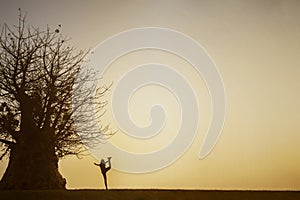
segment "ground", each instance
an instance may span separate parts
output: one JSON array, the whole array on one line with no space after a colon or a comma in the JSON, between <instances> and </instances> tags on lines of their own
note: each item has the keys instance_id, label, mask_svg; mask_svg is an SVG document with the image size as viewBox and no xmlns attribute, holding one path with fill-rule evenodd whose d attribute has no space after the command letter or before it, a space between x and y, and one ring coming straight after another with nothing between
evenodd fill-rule
<instances>
[{"instance_id":1,"label":"ground","mask_svg":"<svg viewBox=\"0 0 300 200\"><path fill-rule=\"evenodd\" d=\"M221 200L231 200L264 199L268 199L277 200L275 199L293 200L300 199L300 192L293 191L217 191L209 190L211 191L201 190L111 190L107 191L103 190L48 190L32 191L29 190L25 191L0 191L0 199L3 200L7 199L12 200L22 199L39 200L41 199L46 200L54 199L57 200L98 200L102 199L111 200L117 199L128 200L145 200L170 199L174 200L178 199L182 200L186 199L193 200L199 199L203 200L208 199Z\"/></svg>"}]
</instances>

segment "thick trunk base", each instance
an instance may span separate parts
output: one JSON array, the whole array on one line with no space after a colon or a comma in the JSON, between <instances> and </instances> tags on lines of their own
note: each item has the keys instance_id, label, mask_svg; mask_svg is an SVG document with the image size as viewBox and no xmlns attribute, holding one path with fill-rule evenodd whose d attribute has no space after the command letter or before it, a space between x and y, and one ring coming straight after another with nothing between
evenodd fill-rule
<instances>
[{"instance_id":1,"label":"thick trunk base","mask_svg":"<svg viewBox=\"0 0 300 200\"><path fill-rule=\"evenodd\" d=\"M58 160L55 155L48 154L44 152L39 152L27 149L24 151L11 151L9 162L7 169L0 182L0 189L22 190L27 189L65 189L66 181L61 175L58 170Z\"/></svg>"}]
</instances>

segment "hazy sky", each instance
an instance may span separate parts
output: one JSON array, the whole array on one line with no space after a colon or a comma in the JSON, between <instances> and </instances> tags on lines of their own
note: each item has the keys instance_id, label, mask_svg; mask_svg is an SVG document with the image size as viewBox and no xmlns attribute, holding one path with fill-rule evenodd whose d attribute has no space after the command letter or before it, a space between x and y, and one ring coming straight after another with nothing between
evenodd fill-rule
<instances>
[{"instance_id":1,"label":"hazy sky","mask_svg":"<svg viewBox=\"0 0 300 200\"><path fill-rule=\"evenodd\" d=\"M144 27L157 27L170 28L188 35L193 38L203 46L217 65L225 86L227 102L226 118L221 137L212 152L203 160L198 160L198 153L208 127L211 114L210 97L202 77L196 75L191 66L178 57L169 53L152 50L131 53L118 59L105 73L103 79L108 82L117 80L133 66L148 62L159 62L176 66L176 69L186 76L196 93L201 114L197 136L188 151L178 160L167 168L149 174L132 174L111 170L108 174L109 188L166 188L225 189L283 189L300 190L300 184L300 85L299 81L300 73L300 2L296 0L266 0L240 1L236 0L218 1L181 1L177 0L145 1L65 1L48 1L34 0L23 1L1 0L0 13L0 23L6 22L10 24L16 23L18 7L27 13L27 22L40 27L62 25L62 32L71 37L71 42L80 48L92 48L110 36L129 29ZM131 100L134 104L130 104L133 119L140 125L147 124L146 110L143 106L146 100L145 95L151 94L150 102L162 101L167 104L166 109L170 118L165 127L164 134L142 142L128 139L121 131L112 140L134 152L152 151L164 146L178 127L180 110L173 96L159 87L145 87L142 91L138 91ZM103 188L102 178L98 168L92 164L98 160L90 156L78 160L75 156L60 160L60 171L67 180L67 188ZM112 128L116 128L109 108L104 122L111 122ZM1 174L5 170L6 162L0 162Z\"/></svg>"}]
</instances>

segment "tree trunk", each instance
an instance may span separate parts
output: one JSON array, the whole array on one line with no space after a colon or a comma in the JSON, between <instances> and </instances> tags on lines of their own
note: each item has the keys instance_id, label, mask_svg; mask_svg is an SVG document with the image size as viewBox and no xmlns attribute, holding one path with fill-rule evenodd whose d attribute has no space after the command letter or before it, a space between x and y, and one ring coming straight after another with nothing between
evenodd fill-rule
<instances>
[{"instance_id":1,"label":"tree trunk","mask_svg":"<svg viewBox=\"0 0 300 200\"><path fill-rule=\"evenodd\" d=\"M61 175L58 170L58 159L55 153L54 148L50 148L47 141L50 139L47 138L45 133L40 132L39 134L28 135L13 146L11 149L8 166L0 182L0 189L65 189L66 181Z\"/></svg>"},{"instance_id":2,"label":"tree trunk","mask_svg":"<svg viewBox=\"0 0 300 200\"><path fill-rule=\"evenodd\" d=\"M16 143L10 147L10 153L8 166L0 182L0 189L65 189L66 181L61 175L58 170L58 157L56 156L53 144L54 130L50 128L39 129L34 122L33 112L34 104L25 94L22 97L21 111L22 111L20 128L21 132L16 139Z\"/></svg>"},{"instance_id":3,"label":"tree trunk","mask_svg":"<svg viewBox=\"0 0 300 200\"><path fill-rule=\"evenodd\" d=\"M65 189L66 180L61 176L58 170L58 160L55 155L51 155L46 152L36 152L34 148L23 150L18 148L14 148L11 152L8 166L2 179L0 183L0 188L3 189Z\"/></svg>"}]
</instances>

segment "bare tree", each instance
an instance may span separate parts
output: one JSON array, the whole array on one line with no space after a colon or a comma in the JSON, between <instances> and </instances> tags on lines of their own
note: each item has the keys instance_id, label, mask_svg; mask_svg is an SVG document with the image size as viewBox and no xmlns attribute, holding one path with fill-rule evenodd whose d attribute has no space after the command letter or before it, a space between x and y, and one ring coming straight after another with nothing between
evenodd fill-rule
<instances>
[{"instance_id":1,"label":"bare tree","mask_svg":"<svg viewBox=\"0 0 300 200\"><path fill-rule=\"evenodd\" d=\"M54 189L65 188L66 181L60 174L58 170L58 160L67 155L77 155L84 150L83 145L92 146L96 144L112 134L107 126L102 127L97 126L97 118L103 115L103 107L107 104L100 99L110 87L97 88L96 72L88 69L83 70L79 68L88 61L83 60L89 51L79 51L73 46L68 45L69 39L60 34L60 25L53 32L49 27L44 30L26 24L26 17L20 12L17 25L11 27L6 24L3 25L0 40L0 151L0 160L7 156L10 161L0 183L0 188L5 189ZM77 111L76 117L73 111Z\"/></svg>"}]
</instances>

